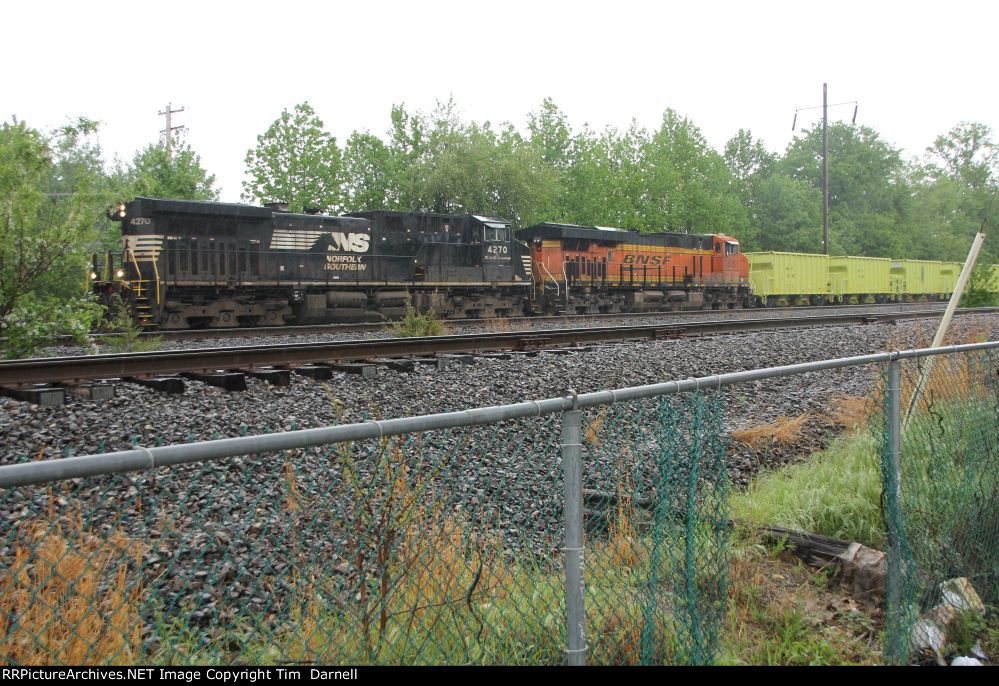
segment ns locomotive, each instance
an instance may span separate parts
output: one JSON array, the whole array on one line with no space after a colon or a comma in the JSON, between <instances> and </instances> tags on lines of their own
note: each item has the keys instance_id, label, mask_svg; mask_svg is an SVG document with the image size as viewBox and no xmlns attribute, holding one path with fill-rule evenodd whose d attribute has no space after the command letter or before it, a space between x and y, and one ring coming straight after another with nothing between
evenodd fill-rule
<instances>
[{"instance_id":1,"label":"ns locomotive","mask_svg":"<svg viewBox=\"0 0 999 686\"><path fill-rule=\"evenodd\" d=\"M139 198L108 210L110 218L121 223L122 251L95 256L90 287L108 306L119 295L143 327L165 329L204 328L385 320L402 317L409 306L451 319L503 317L537 314L645 311L664 309L740 307L749 303L748 264L735 239L723 235L647 234L621 230L547 223L531 227L514 236L510 222L490 216L377 211L352 213L336 217L313 212L293 213L280 204L257 206L225 203Z\"/></svg>"}]
</instances>

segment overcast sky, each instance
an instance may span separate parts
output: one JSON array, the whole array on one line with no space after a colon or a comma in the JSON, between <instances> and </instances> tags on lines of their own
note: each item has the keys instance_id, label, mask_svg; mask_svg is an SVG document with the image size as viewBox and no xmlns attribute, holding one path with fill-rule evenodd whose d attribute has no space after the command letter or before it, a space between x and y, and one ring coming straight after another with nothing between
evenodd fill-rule
<instances>
[{"instance_id":1,"label":"overcast sky","mask_svg":"<svg viewBox=\"0 0 999 686\"><path fill-rule=\"evenodd\" d=\"M896 2L881 0L822 2L782 1L722 2L501 0L497 2L467 1L231 2L172 0L165 2L35 2L4 3L2 12L0 116L8 121L12 114L36 127L53 127L81 114L102 121L101 141L107 155L130 159L135 150L157 139L165 122L156 114L170 102L186 109L174 122L188 127L186 138L218 180L223 200L239 200L245 153L282 110L307 99L342 144L355 128L385 134L392 103L430 111L437 100L453 96L464 118L525 127L527 113L551 96L576 126L626 126L633 117L643 126L655 127L668 106L691 118L717 150L741 127L750 129L774 151L783 151L793 135L791 126L794 109L821 104L822 82L828 80L830 102L860 100L858 123L871 126L910 155L921 155L934 138L962 120L980 121L999 131L999 92L994 83L994 35L999 4L990 1ZM821 113L816 109L799 115L799 126L814 123ZM830 111L830 118L850 119L852 106Z\"/></svg>"}]
</instances>

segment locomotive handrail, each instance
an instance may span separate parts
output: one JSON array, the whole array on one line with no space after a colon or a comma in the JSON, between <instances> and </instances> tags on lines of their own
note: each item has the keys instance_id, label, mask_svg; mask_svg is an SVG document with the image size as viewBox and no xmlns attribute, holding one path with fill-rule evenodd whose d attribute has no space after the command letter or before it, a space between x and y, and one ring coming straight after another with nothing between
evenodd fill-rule
<instances>
[{"instance_id":1,"label":"locomotive handrail","mask_svg":"<svg viewBox=\"0 0 999 686\"><path fill-rule=\"evenodd\" d=\"M562 264L562 268L564 279L566 286L566 294L565 298L567 308L569 305L569 282L566 267L567 263L565 260Z\"/></svg>"},{"instance_id":2,"label":"locomotive handrail","mask_svg":"<svg viewBox=\"0 0 999 686\"><path fill-rule=\"evenodd\" d=\"M149 260L153 263L154 274L154 278L156 297L156 301L158 307L160 303L160 280L158 272L158 259L154 257Z\"/></svg>"},{"instance_id":3,"label":"locomotive handrail","mask_svg":"<svg viewBox=\"0 0 999 686\"><path fill-rule=\"evenodd\" d=\"M557 291L556 296L558 297L560 294L560 290L558 281L554 277L550 272L547 267L543 262L538 262L538 263L548 276L555 285Z\"/></svg>"}]
</instances>

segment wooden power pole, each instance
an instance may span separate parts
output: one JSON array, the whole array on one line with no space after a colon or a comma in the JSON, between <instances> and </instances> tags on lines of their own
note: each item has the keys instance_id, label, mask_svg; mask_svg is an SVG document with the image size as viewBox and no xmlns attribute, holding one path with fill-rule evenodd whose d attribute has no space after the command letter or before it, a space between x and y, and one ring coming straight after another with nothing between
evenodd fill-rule
<instances>
[{"instance_id":1,"label":"wooden power pole","mask_svg":"<svg viewBox=\"0 0 999 686\"><path fill-rule=\"evenodd\" d=\"M183 112L185 108L171 109L171 105L169 102L165 110L158 113L161 116L166 116L166 128L160 132L165 134L165 145L167 160L171 160L172 146L172 142L173 132L183 130L184 126L172 126L172 114Z\"/></svg>"}]
</instances>

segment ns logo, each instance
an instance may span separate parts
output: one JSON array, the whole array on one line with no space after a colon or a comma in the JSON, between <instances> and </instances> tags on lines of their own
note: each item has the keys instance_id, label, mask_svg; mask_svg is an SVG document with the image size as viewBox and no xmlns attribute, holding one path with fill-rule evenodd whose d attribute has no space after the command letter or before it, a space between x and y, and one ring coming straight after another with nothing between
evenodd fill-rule
<instances>
[{"instance_id":1,"label":"ns logo","mask_svg":"<svg viewBox=\"0 0 999 686\"><path fill-rule=\"evenodd\" d=\"M354 233L346 234L338 232L329 233L330 237L330 243L327 249L332 252L349 252L360 253L367 252L369 248L370 235L362 233Z\"/></svg>"}]
</instances>

